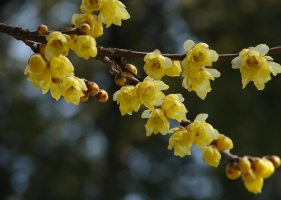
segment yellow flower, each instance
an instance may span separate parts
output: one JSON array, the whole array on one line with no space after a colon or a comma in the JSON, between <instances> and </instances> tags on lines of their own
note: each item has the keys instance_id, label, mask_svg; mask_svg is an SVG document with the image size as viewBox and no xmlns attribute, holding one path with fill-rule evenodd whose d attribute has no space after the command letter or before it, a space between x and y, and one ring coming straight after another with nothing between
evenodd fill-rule
<instances>
[{"instance_id":1,"label":"yellow flower","mask_svg":"<svg viewBox=\"0 0 281 200\"><path fill-rule=\"evenodd\" d=\"M60 87L60 90L62 95L68 103L72 103L78 105L80 101L80 97L84 96L83 91L87 91L87 88L85 83L83 80L76 77L68 77L64 78L62 83Z\"/></svg>"},{"instance_id":2,"label":"yellow flower","mask_svg":"<svg viewBox=\"0 0 281 200\"><path fill-rule=\"evenodd\" d=\"M208 45L204 43L199 43L196 45L192 40L188 40L184 43L184 47L187 52L187 56L182 63L185 70L182 74L183 79L182 86L190 91L195 91L198 96L202 99L205 99L207 92L211 92L210 81L208 80L214 80L214 78L220 77L220 72L214 69L205 68L205 66L212 66L212 62L218 61L218 54L214 51L208 49Z\"/></svg>"},{"instance_id":3,"label":"yellow flower","mask_svg":"<svg viewBox=\"0 0 281 200\"><path fill-rule=\"evenodd\" d=\"M190 137L190 139L192 143L197 145L201 150L203 150L207 149L207 146L214 140L218 139L219 137L219 132L215 129L209 124L204 121L208 118L208 114L198 114L195 119L194 122L187 126L187 130Z\"/></svg>"},{"instance_id":4,"label":"yellow flower","mask_svg":"<svg viewBox=\"0 0 281 200\"><path fill-rule=\"evenodd\" d=\"M118 25L121 26L122 21L120 20L126 20L130 18L130 16L126 9L125 5L121 2L117 0L108 0L104 2L100 10L100 14L99 15L101 16L102 20L106 25L106 27L108 27L112 24Z\"/></svg>"},{"instance_id":5,"label":"yellow flower","mask_svg":"<svg viewBox=\"0 0 281 200\"><path fill-rule=\"evenodd\" d=\"M187 131L184 127L180 126L181 127L174 128L169 131L174 133L173 134L170 138L169 141L168 149L171 150L173 147L174 149L174 155L182 157L186 155L190 155L191 154L190 150L192 146L189 135Z\"/></svg>"},{"instance_id":6,"label":"yellow flower","mask_svg":"<svg viewBox=\"0 0 281 200\"><path fill-rule=\"evenodd\" d=\"M149 110L145 110L142 114L141 118L148 118L148 121L146 125L145 124L146 131L146 135L149 136L153 133L156 134L160 132L162 135L166 135L169 131L169 122L165 115L165 113L160 109L154 109L153 111Z\"/></svg>"},{"instance_id":7,"label":"yellow flower","mask_svg":"<svg viewBox=\"0 0 281 200\"><path fill-rule=\"evenodd\" d=\"M155 109L154 108L154 106L159 106L161 105L161 101L165 96L163 92L160 90L164 90L169 88L169 86L165 84L161 81L156 81L149 77L146 77L143 82L139 83L136 87L137 87L137 96L144 105L151 110Z\"/></svg>"},{"instance_id":8,"label":"yellow flower","mask_svg":"<svg viewBox=\"0 0 281 200\"><path fill-rule=\"evenodd\" d=\"M170 67L165 68L165 74L168 76L172 77L179 76L181 72L182 71L181 66L179 61L172 61L172 66Z\"/></svg>"},{"instance_id":9,"label":"yellow flower","mask_svg":"<svg viewBox=\"0 0 281 200\"><path fill-rule=\"evenodd\" d=\"M85 23L89 25L90 27L90 31L89 29L88 35L89 35L95 38L103 34L103 30L101 18L94 15L90 13L85 13L81 14L74 14L72 17L70 22L74 25L75 25L75 28L79 28L81 25Z\"/></svg>"},{"instance_id":10,"label":"yellow flower","mask_svg":"<svg viewBox=\"0 0 281 200\"><path fill-rule=\"evenodd\" d=\"M82 13L91 13L91 12L100 10L102 6L104 0L82 0L82 5L81 3L80 9Z\"/></svg>"},{"instance_id":11,"label":"yellow flower","mask_svg":"<svg viewBox=\"0 0 281 200\"><path fill-rule=\"evenodd\" d=\"M216 147L212 145L209 145L205 151L204 150L203 155L202 157L205 162L209 165L215 167L217 167L219 163L221 158L221 154L220 153Z\"/></svg>"},{"instance_id":12,"label":"yellow flower","mask_svg":"<svg viewBox=\"0 0 281 200\"><path fill-rule=\"evenodd\" d=\"M60 86L62 82L62 80L57 78L51 78L51 80L49 86L51 96L57 100L59 100L61 96Z\"/></svg>"},{"instance_id":13,"label":"yellow flower","mask_svg":"<svg viewBox=\"0 0 281 200\"><path fill-rule=\"evenodd\" d=\"M265 56L270 48L268 46L264 44L260 44L255 47L255 48L251 47L247 49L244 49L240 52L238 57L234 58L232 61L232 68L237 69L241 68L240 69L242 80L242 87L245 88L247 84L251 81L253 81L258 90L263 90L265 86L264 83L268 82L271 78L270 73L271 73L275 76L279 73L281 73L281 67L278 63L272 62L273 59L269 56Z\"/></svg>"},{"instance_id":14,"label":"yellow flower","mask_svg":"<svg viewBox=\"0 0 281 200\"><path fill-rule=\"evenodd\" d=\"M60 57L54 57L49 63L49 68L51 76L55 78L59 78L61 79L67 76L73 76L74 74L74 68L72 64L67 57L63 56L58 56Z\"/></svg>"},{"instance_id":15,"label":"yellow flower","mask_svg":"<svg viewBox=\"0 0 281 200\"><path fill-rule=\"evenodd\" d=\"M139 109L141 104L139 99L136 94L136 88L135 86L127 85L122 87L121 88L121 89L115 92L113 96L113 100L118 102L116 103L121 105L119 107L122 116L124 116L126 114L132 115L132 113L133 109L136 113Z\"/></svg>"},{"instance_id":16,"label":"yellow flower","mask_svg":"<svg viewBox=\"0 0 281 200\"><path fill-rule=\"evenodd\" d=\"M47 43L45 51L45 56L47 60L51 60L54 57L58 57L61 55L67 56L69 51L69 49L68 44L71 40L69 36L65 34L61 34L63 33L56 31L51 33L46 37Z\"/></svg>"},{"instance_id":17,"label":"yellow flower","mask_svg":"<svg viewBox=\"0 0 281 200\"><path fill-rule=\"evenodd\" d=\"M88 57L95 57L97 54L96 42L94 38L90 36L86 35L80 35L75 37L74 38L74 42L73 49L77 56L82 57L87 60L90 58Z\"/></svg>"},{"instance_id":18,"label":"yellow flower","mask_svg":"<svg viewBox=\"0 0 281 200\"><path fill-rule=\"evenodd\" d=\"M29 59L29 64L24 73L25 74L27 74L30 70L30 72L35 74L39 74L47 67L45 59L40 55L42 54L40 54L36 53L38 54L33 54Z\"/></svg>"},{"instance_id":19,"label":"yellow flower","mask_svg":"<svg viewBox=\"0 0 281 200\"><path fill-rule=\"evenodd\" d=\"M218 60L218 55L215 50L210 50L208 45L205 43L201 43L195 44L192 40L188 40L184 42L183 46L186 52L187 56L186 55L187 60L187 64L193 66L201 67L208 66L212 66L212 62L214 62Z\"/></svg>"},{"instance_id":20,"label":"yellow flower","mask_svg":"<svg viewBox=\"0 0 281 200\"><path fill-rule=\"evenodd\" d=\"M264 179L261 177L256 177L255 180L251 181L247 182L249 181L244 181L245 186L247 189L249 191L255 194L260 193L261 193L262 187L263 187L263 183Z\"/></svg>"},{"instance_id":21,"label":"yellow flower","mask_svg":"<svg viewBox=\"0 0 281 200\"><path fill-rule=\"evenodd\" d=\"M172 61L168 58L165 57L161 55L161 53L157 48L154 52L150 53L147 54L144 58L145 63L144 67L144 71L145 71L147 75L154 79L159 80L161 80L162 76L164 76L165 72L165 69L169 67L171 68L172 66Z\"/></svg>"},{"instance_id":22,"label":"yellow flower","mask_svg":"<svg viewBox=\"0 0 281 200\"><path fill-rule=\"evenodd\" d=\"M170 118L175 119L179 122L187 118L186 117L187 110L182 102L184 101L184 99L181 94L171 94L167 96L166 96L163 101L161 105L161 109L165 112L166 116Z\"/></svg>"}]
</instances>

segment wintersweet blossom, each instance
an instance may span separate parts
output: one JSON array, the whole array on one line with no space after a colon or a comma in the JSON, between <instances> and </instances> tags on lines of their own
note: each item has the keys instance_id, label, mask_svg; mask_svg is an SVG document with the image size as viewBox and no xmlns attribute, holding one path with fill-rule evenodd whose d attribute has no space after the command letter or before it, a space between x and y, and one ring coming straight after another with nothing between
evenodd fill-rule
<instances>
[{"instance_id":1,"label":"wintersweet blossom","mask_svg":"<svg viewBox=\"0 0 281 200\"><path fill-rule=\"evenodd\" d=\"M275 77L278 73L281 73L281 65L272 61L273 59L269 56L265 56L268 52L269 51L269 47L268 46L264 44L260 44L253 48L253 47L247 48L249 49L244 49L240 52L238 57L234 58L232 61L232 68L236 69L240 69L242 80L242 87L245 88L247 84L251 81L253 81L258 90L263 90L265 86L264 82L265 83L272 79L271 78L270 74L272 73Z\"/></svg>"},{"instance_id":2,"label":"wintersweet blossom","mask_svg":"<svg viewBox=\"0 0 281 200\"><path fill-rule=\"evenodd\" d=\"M165 74L165 70L166 68L170 68L172 67L172 63L171 59L168 58L161 55L161 52L157 49L151 53L148 53L144 58L145 63L144 67L144 71L145 71L147 75L154 79L159 80L161 80L162 76L166 75Z\"/></svg>"},{"instance_id":3,"label":"wintersweet blossom","mask_svg":"<svg viewBox=\"0 0 281 200\"><path fill-rule=\"evenodd\" d=\"M122 22L121 20L126 20L130 18L130 16L126 9L125 5L121 2L117 0L106 0L108 1L103 1L102 7L101 7L99 16L100 15L102 20L106 25L106 27L108 27L112 24L118 25L121 26Z\"/></svg>"},{"instance_id":4,"label":"wintersweet blossom","mask_svg":"<svg viewBox=\"0 0 281 200\"><path fill-rule=\"evenodd\" d=\"M74 26L75 24L75 28L79 28L82 24L88 24L90 27L90 29L87 34L95 38L103 34L103 31L102 22L101 18L97 16L90 13L85 13L81 14L74 14L71 19L70 21Z\"/></svg>"},{"instance_id":5,"label":"wintersweet blossom","mask_svg":"<svg viewBox=\"0 0 281 200\"><path fill-rule=\"evenodd\" d=\"M116 103L121 105L119 107L122 116L124 116L126 114L132 115L132 111L138 112L137 111L139 110L141 103L139 98L137 97L136 92L136 87L131 85L126 85L122 87L121 88L121 89L115 92L113 96L113 100L118 102Z\"/></svg>"},{"instance_id":6,"label":"wintersweet blossom","mask_svg":"<svg viewBox=\"0 0 281 200\"><path fill-rule=\"evenodd\" d=\"M183 71L182 75L183 79L182 86L190 91L195 91L198 96L202 99L205 99L207 92L211 92L210 81L208 80L214 80L214 78L220 77L220 72L214 69L205 68L208 66L212 66L212 62L218 61L218 54L214 51L209 49L207 44L203 43L199 43L195 45L195 43L191 40L187 40L183 45L187 53L185 58L182 63L185 70Z\"/></svg>"},{"instance_id":7,"label":"wintersweet blossom","mask_svg":"<svg viewBox=\"0 0 281 200\"><path fill-rule=\"evenodd\" d=\"M172 65L170 67L166 67L165 70L165 74L168 76L172 77L179 76L181 72L182 71L181 66L179 61L172 61Z\"/></svg>"},{"instance_id":8,"label":"wintersweet blossom","mask_svg":"<svg viewBox=\"0 0 281 200\"><path fill-rule=\"evenodd\" d=\"M80 101L80 98L84 96L83 91L87 91L87 88L85 82L81 79L71 76L73 77L68 77L64 78L62 83L60 87L60 90L62 95L66 101L68 103L72 103L78 105Z\"/></svg>"},{"instance_id":9,"label":"wintersweet blossom","mask_svg":"<svg viewBox=\"0 0 281 200\"><path fill-rule=\"evenodd\" d=\"M169 131L169 129L170 125L168 120L166 117L164 112L160 109L154 109L153 111L149 110L146 110L142 113L141 117L144 118L148 118L148 120L145 126L146 130L146 136L150 136L152 133L156 134L160 132L162 135L166 135Z\"/></svg>"},{"instance_id":10,"label":"wintersweet blossom","mask_svg":"<svg viewBox=\"0 0 281 200\"><path fill-rule=\"evenodd\" d=\"M173 134L170 138L169 141L168 149L171 150L173 147L174 149L174 155L178 156L183 157L186 155L190 155L191 153L190 148L191 150L192 145L188 132L185 127L179 126L181 127L174 128L169 131L174 133Z\"/></svg>"},{"instance_id":11,"label":"wintersweet blossom","mask_svg":"<svg viewBox=\"0 0 281 200\"><path fill-rule=\"evenodd\" d=\"M97 54L96 42L94 38L88 35L80 35L78 36L74 36L73 39L73 49L77 56L82 57L87 60L91 57L95 57Z\"/></svg>"},{"instance_id":12,"label":"wintersweet blossom","mask_svg":"<svg viewBox=\"0 0 281 200\"><path fill-rule=\"evenodd\" d=\"M104 0L82 0L82 5L81 3L80 9L82 13L91 13L91 12L100 10L102 6Z\"/></svg>"},{"instance_id":13,"label":"wintersweet blossom","mask_svg":"<svg viewBox=\"0 0 281 200\"><path fill-rule=\"evenodd\" d=\"M187 118L186 117L187 110L182 102L184 101L184 99L181 94L171 94L169 95L168 95L164 98L162 103L161 105L161 109L165 112L166 116L170 118L175 119L179 122Z\"/></svg>"},{"instance_id":14,"label":"wintersweet blossom","mask_svg":"<svg viewBox=\"0 0 281 200\"><path fill-rule=\"evenodd\" d=\"M165 96L163 92L160 90L165 90L169 88L169 86L165 84L161 81L157 81L149 77L146 77L142 83L137 84L137 90L136 92L137 96L144 105L151 110L154 110L154 106L160 106L162 102L161 101Z\"/></svg>"},{"instance_id":15,"label":"wintersweet blossom","mask_svg":"<svg viewBox=\"0 0 281 200\"><path fill-rule=\"evenodd\" d=\"M67 56L69 51L68 43L70 43L71 39L68 35L62 33L57 31L53 31L55 32L52 32L46 37L47 43L45 50L45 57L47 60L51 60L54 57L58 57L61 55Z\"/></svg>"},{"instance_id":16,"label":"wintersweet blossom","mask_svg":"<svg viewBox=\"0 0 281 200\"><path fill-rule=\"evenodd\" d=\"M214 140L218 139L219 137L219 132L215 129L208 123L205 122L208 116L208 114L198 114L195 119L191 124L187 126L187 130L191 141L192 143L197 145L201 150L206 150L208 145Z\"/></svg>"},{"instance_id":17,"label":"wintersweet blossom","mask_svg":"<svg viewBox=\"0 0 281 200\"><path fill-rule=\"evenodd\" d=\"M203 153L202 159L209 165L215 167L217 167L219 163L221 158L221 154L220 153L216 147L212 145L209 145L205 151Z\"/></svg>"}]
</instances>

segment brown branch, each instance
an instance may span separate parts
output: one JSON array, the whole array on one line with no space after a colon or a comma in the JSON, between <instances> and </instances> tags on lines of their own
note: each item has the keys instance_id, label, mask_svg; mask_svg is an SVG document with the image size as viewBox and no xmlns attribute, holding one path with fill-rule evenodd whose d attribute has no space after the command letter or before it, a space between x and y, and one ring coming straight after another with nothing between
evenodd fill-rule
<instances>
[{"instance_id":1,"label":"brown branch","mask_svg":"<svg viewBox=\"0 0 281 200\"><path fill-rule=\"evenodd\" d=\"M8 25L0 22L0 32L7 34L13 37L18 40L27 41L32 41L38 43L42 43L47 44L46 37L47 36L43 36L39 35L36 31L30 31L30 30L19 27ZM117 57L134 58L143 59L147 53L148 52L141 52L123 49L113 48L97 47L98 51L97 58L99 60L103 57ZM184 54L162 54L162 55L171 59L172 60L183 60L186 56L185 52ZM231 60L239 55L238 54L238 53L234 54L219 54L219 55L218 61ZM67 34L80 34L78 29L68 28L61 30L62 33ZM273 54L280 53L281 51L281 46L277 46L269 49L268 55Z\"/></svg>"}]
</instances>

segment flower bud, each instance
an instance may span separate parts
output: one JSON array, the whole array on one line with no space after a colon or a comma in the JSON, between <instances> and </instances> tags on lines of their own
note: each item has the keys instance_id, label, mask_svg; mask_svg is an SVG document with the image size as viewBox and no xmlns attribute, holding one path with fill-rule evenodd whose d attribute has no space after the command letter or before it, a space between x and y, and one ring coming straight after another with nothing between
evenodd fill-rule
<instances>
[{"instance_id":1,"label":"flower bud","mask_svg":"<svg viewBox=\"0 0 281 200\"><path fill-rule=\"evenodd\" d=\"M254 175L260 176L267 170L267 166L264 160L260 158L256 157L254 158L252 158L251 161L251 168L252 168L254 173L256 174Z\"/></svg>"},{"instance_id":2,"label":"flower bud","mask_svg":"<svg viewBox=\"0 0 281 200\"><path fill-rule=\"evenodd\" d=\"M88 91L83 91L84 96L80 97L80 101L82 102L86 102L88 100L89 96L89 95Z\"/></svg>"},{"instance_id":3,"label":"flower bud","mask_svg":"<svg viewBox=\"0 0 281 200\"><path fill-rule=\"evenodd\" d=\"M108 99L108 93L104 90L100 89L98 94L96 95L95 96L98 101L103 103L107 101Z\"/></svg>"},{"instance_id":4,"label":"flower bud","mask_svg":"<svg viewBox=\"0 0 281 200\"><path fill-rule=\"evenodd\" d=\"M255 180L256 178L256 176L252 169L250 169L250 170L244 173L242 173L242 178L244 182L250 182Z\"/></svg>"},{"instance_id":5,"label":"flower bud","mask_svg":"<svg viewBox=\"0 0 281 200\"><path fill-rule=\"evenodd\" d=\"M91 29L90 25L86 23L84 23L79 26L79 31L83 34L88 34Z\"/></svg>"},{"instance_id":6,"label":"flower bud","mask_svg":"<svg viewBox=\"0 0 281 200\"><path fill-rule=\"evenodd\" d=\"M98 94L100 89L99 89L98 85L94 82L86 82L86 87L87 85L89 95L90 95L94 96Z\"/></svg>"},{"instance_id":7,"label":"flower bud","mask_svg":"<svg viewBox=\"0 0 281 200\"><path fill-rule=\"evenodd\" d=\"M222 134L221 133L218 139L213 141L212 143L219 151L223 151L226 150L231 149L233 148L233 144L231 139Z\"/></svg>"},{"instance_id":8,"label":"flower bud","mask_svg":"<svg viewBox=\"0 0 281 200\"><path fill-rule=\"evenodd\" d=\"M129 72L135 73L133 74L137 74L137 69L134 65L130 64L127 64L126 67L130 72L126 71L126 75L128 78L132 78L134 76Z\"/></svg>"},{"instance_id":9,"label":"flower bud","mask_svg":"<svg viewBox=\"0 0 281 200\"><path fill-rule=\"evenodd\" d=\"M229 179L234 180L240 177L241 173L241 172L237 167L236 163L229 163L226 168L226 174Z\"/></svg>"},{"instance_id":10,"label":"flower bud","mask_svg":"<svg viewBox=\"0 0 281 200\"><path fill-rule=\"evenodd\" d=\"M126 81L126 77L121 77L117 75L116 75L114 79L115 83L120 86L121 86L125 85Z\"/></svg>"},{"instance_id":11,"label":"flower bud","mask_svg":"<svg viewBox=\"0 0 281 200\"><path fill-rule=\"evenodd\" d=\"M211 145L207 147L209 148L203 152L203 156L202 157L205 162L209 165L215 167L217 167L219 164L221 158L221 154L219 152L216 148L215 146Z\"/></svg>"},{"instance_id":12,"label":"flower bud","mask_svg":"<svg viewBox=\"0 0 281 200\"><path fill-rule=\"evenodd\" d=\"M41 25L37 27L37 32L41 35L43 36L48 34L48 27L45 25Z\"/></svg>"},{"instance_id":13,"label":"flower bud","mask_svg":"<svg viewBox=\"0 0 281 200\"><path fill-rule=\"evenodd\" d=\"M46 44L40 44L39 48L39 52L42 56L43 57L45 58L45 54Z\"/></svg>"},{"instance_id":14,"label":"flower bud","mask_svg":"<svg viewBox=\"0 0 281 200\"><path fill-rule=\"evenodd\" d=\"M266 167L262 174L261 173L261 177L266 178L270 177L274 172L275 170L275 168L272 162L266 158L262 158L262 159L264 162L266 166Z\"/></svg>"},{"instance_id":15,"label":"flower bud","mask_svg":"<svg viewBox=\"0 0 281 200\"><path fill-rule=\"evenodd\" d=\"M275 155L271 156L266 156L266 158L272 162L275 168L278 168L280 166L281 162L279 157Z\"/></svg>"},{"instance_id":16,"label":"flower bud","mask_svg":"<svg viewBox=\"0 0 281 200\"><path fill-rule=\"evenodd\" d=\"M238 169L243 173L247 172L251 167L251 163L248 158L249 157L245 156L240 159L239 160L237 164Z\"/></svg>"}]
</instances>

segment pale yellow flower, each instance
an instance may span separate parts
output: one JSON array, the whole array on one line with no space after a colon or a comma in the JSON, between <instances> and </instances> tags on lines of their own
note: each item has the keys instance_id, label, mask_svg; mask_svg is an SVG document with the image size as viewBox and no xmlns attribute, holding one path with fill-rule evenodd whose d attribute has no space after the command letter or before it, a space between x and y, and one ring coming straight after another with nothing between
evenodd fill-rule
<instances>
[{"instance_id":1,"label":"pale yellow flower","mask_svg":"<svg viewBox=\"0 0 281 200\"><path fill-rule=\"evenodd\" d=\"M186 52L187 64L188 65L200 67L203 66L203 67L208 66L212 66L212 62L214 62L218 60L218 55L215 50L210 50L208 45L205 43L201 43L195 44L192 40L188 40L184 42L183 46Z\"/></svg>"},{"instance_id":2,"label":"pale yellow flower","mask_svg":"<svg viewBox=\"0 0 281 200\"><path fill-rule=\"evenodd\" d=\"M90 13L85 13L81 14L74 14L72 17L70 22L74 25L75 25L75 28L79 28L81 25L85 23L89 25L90 27L90 31L89 29L88 35L89 35L95 38L103 34L103 30L101 18L94 15Z\"/></svg>"},{"instance_id":3,"label":"pale yellow flower","mask_svg":"<svg viewBox=\"0 0 281 200\"><path fill-rule=\"evenodd\" d=\"M186 155L190 155L191 153L190 148L191 150L192 144L189 135L185 127L179 126L181 127L174 128L169 131L174 133L173 134L170 138L169 140L169 144L168 148L170 151L173 147L174 149L174 155L178 156L183 157Z\"/></svg>"},{"instance_id":4,"label":"pale yellow flower","mask_svg":"<svg viewBox=\"0 0 281 200\"><path fill-rule=\"evenodd\" d=\"M104 1L102 6L100 10L100 14L99 15L101 16L102 20L106 25L106 27L108 27L112 24L118 25L121 26L122 22L121 20L126 20L130 18L130 16L126 9L125 5L121 2L117 0L106 0L108 1Z\"/></svg>"},{"instance_id":5,"label":"pale yellow flower","mask_svg":"<svg viewBox=\"0 0 281 200\"><path fill-rule=\"evenodd\" d=\"M81 3L80 9L82 13L91 13L91 12L100 10L102 6L104 0L82 0L82 5Z\"/></svg>"},{"instance_id":6,"label":"pale yellow flower","mask_svg":"<svg viewBox=\"0 0 281 200\"><path fill-rule=\"evenodd\" d=\"M172 66L172 62L169 58L162 56L160 51L157 48L154 52L150 53L147 54L144 58L145 63L144 67L144 71L145 71L147 75L154 79L159 80L161 80L162 76L166 75L165 74L165 69L169 67L171 68Z\"/></svg>"},{"instance_id":7,"label":"pale yellow flower","mask_svg":"<svg viewBox=\"0 0 281 200\"><path fill-rule=\"evenodd\" d=\"M60 57L55 57L52 59L51 59L49 63L49 67L50 73L52 77L61 79L67 76L73 76L74 74L74 68L72 64L67 57L63 56L58 56Z\"/></svg>"},{"instance_id":8,"label":"pale yellow flower","mask_svg":"<svg viewBox=\"0 0 281 200\"><path fill-rule=\"evenodd\" d=\"M192 143L197 145L201 150L206 150L208 145L214 140L218 139L219 137L219 132L215 129L209 124L204 121L208 118L208 114L198 114L195 119L191 124L187 126L187 129L190 139Z\"/></svg>"},{"instance_id":9,"label":"pale yellow flower","mask_svg":"<svg viewBox=\"0 0 281 200\"><path fill-rule=\"evenodd\" d=\"M84 96L83 91L87 91L87 88L85 83L83 80L76 77L68 77L64 78L62 83L60 87L60 90L62 95L66 101L68 103L72 103L78 105L80 101L80 97L82 97Z\"/></svg>"},{"instance_id":10,"label":"pale yellow flower","mask_svg":"<svg viewBox=\"0 0 281 200\"><path fill-rule=\"evenodd\" d=\"M216 167L219 165L221 157L221 155L217 148L215 146L211 145L209 145L206 150L204 150L202 158L207 164L211 166Z\"/></svg>"},{"instance_id":11,"label":"pale yellow flower","mask_svg":"<svg viewBox=\"0 0 281 200\"><path fill-rule=\"evenodd\" d=\"M164 98L162 103L161 105L161 109L165 112L166 116L170 118L175 119L179 122L187 118L186 117L187 110L182 102L184 101L184 99L181 94L170 94Z\"/></svg>"},{"instance_id":12,"label":"pale yellow flower","mask_svg":"<svg viewBox=\"0 0 281 200\"><path fill-rule=\"evenodd\" d=\"M67 56L69 51L69 49L68 44L71 40L69 36L65 34L61 34L63 33L56 31L51 33L46 37L47 43L45 50L45 57L47 60L51 60L54 57L58 57L61 55Z\"/></svg>"},{"instance_id":13,"label":"pale yellow flower","mask_svg":"<svg viewBox=\"0 0 281 200\"><path fill-rule=\"evenodd\" d=\"M161 101L165 96L163 92L160 90L165 90L169 88L169 86L165 84L161 81L156 81L149 77L146 77L143 82L139 83L136 87L137 87L137 93L136 91L137 96L144 105L151 110L154 110L154 106L160 106L162 102Z\"/></svg>"},{"instance_id":14,"label":"pale yellow flower","mask_svg":"<svg viewBox=\"0 0 281 200\"><path fill-rule=\"evenodd\" d=\"M281 67L279 64L272 61L273 59L269 56L265 56L270 48L268 46L264 44L260 44L255 47L256 48L251 47L247 49L243 49L239 54L239 56L233 59L232 62L232 68L237 69L241 68L240 69L242 80L242 87L245 88L247 84L251 81L253 81L258 90L263 90L265 86L264 82L265 83L272 79L271 78L270 73L271 73L275 76L279 73L281 73Z\"/></svg>"},{"instance_id":15,"label":"pale yellow flower","mask_svg":"<svg viewBox=\"0 0 281 200\"><path fill-rule=\"evenodd\" d=\"M82 57L87 60L91 57L95 57L97 54L96 42L94 38L90 36L86 35L81 35L74 37L74 40L73 49L77 56Z\"/></svg>"},{"instance_id":16,"label":"pale yellow flower","mask_svg":"<svg viewBox=\"0 0 281 200\"><path fill-rule=\"evenodd\" d=\"M172 65L169 67L165 68L165 74L168 76L172 77L179 76L181 72L182 71L181 66L179 61L172 61Z\"/></svg>"},{"instance_id":17,"label":"pale yellow flower","mask_svg":"<svg viewBox=\"0 0 281 200\"><path fill-rule=\"evenodd\" d=\"M210 81L214 79L220 77L220 72L214 69L205 68L208 66L212 66L212 62L218 61L218 54L214 51L208 49L208 45L204 43L199 43L196 45L192 40L188 40L184 43L184 47L187 52L187 56L182 63L185 70L183 71L182 75L183 79L182 86L190 91L195 91L198 96L202 99L205 99L207 92L211 92Z\"/></svg>"},{"instance_id":18,"label":"pale yellow flower","mask_svg":"<svg viewBox=\"0 0 281 200\"><path fill-rule=\"evenodd\" d=\"M166 135L169 131L169 122L165 115L165 113L160 109L154 109L153 111L149 110L145 110L142 114L141 118L148 118L148 120L145 126L146 130L146 135L149 136L153 133L156 134L160 132L162 135Z\"/></svg>"},{"instance_id":19,"label":"pale yellow flower","mask_svg":"<svg viewBox=\"0 0 281 200\"><path fill-rule=\"evenodd\" d=\"M139 109L141 104L139 99L136 94L136 87L131 85L126 85L122 87L121 88L121 89L115 92L113 96L113 100L118 102L116 103L121 105L119 107L122 116L124 116L126 114L132 115L132 111L133 111L137 112Z\"/></svg>"}]
</instances>

